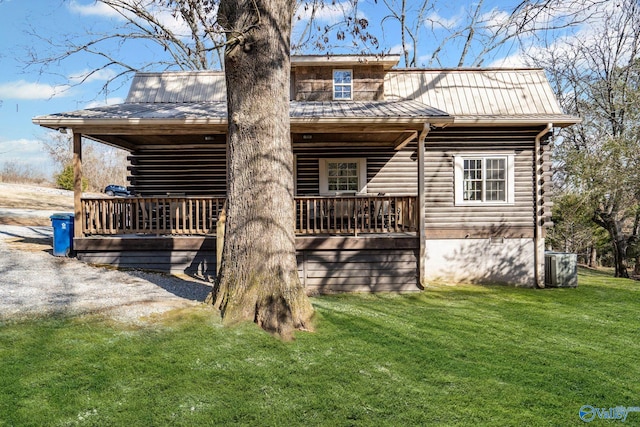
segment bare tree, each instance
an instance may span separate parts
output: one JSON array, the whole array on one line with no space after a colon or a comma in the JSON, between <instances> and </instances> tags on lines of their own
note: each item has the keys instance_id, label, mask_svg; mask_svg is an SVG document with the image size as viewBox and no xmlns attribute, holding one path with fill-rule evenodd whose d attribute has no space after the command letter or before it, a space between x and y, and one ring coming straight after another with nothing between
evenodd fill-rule
<instances>
[{"instance_id":1,"label":"bare tree","mask_svg":"<svg viewBox=\"0 0 640 427\"><path fill-rule=\"evenodd\" d=\"M310 329L313 310L299 279L296 260L294 227L295 223L293 162L290 135L289 100L290 74L290 35L294 2L290 0L221 0L218 18L226 32L225 69L229 125L227 158L228 170L228 212L221 269L216 281L212 295L215 307L220 309L225 322L254 321L266 330L287 338L297 329Z\"/></svg>"},{"instance_id":2,"label":"bare tree","mask_svg":"<svg viewBox=\"0 0 640 427\"><path fill-rule=\"evenodd\" d=\"M369 22L360 8L368 0L345 0L341 2L322 0L300 0L296 3L298 35L293 47L294 52L330 51L347 48L357 52L382 53L377 33L383 30L381 36L392 40L399 34L404 65L409 67L438 65L479 66L498 51L505 53L514 52L556 30L574 27L590 18L590 9L606 0L525 0L506 11L495 10L481 0L466 7L460 15L447 20L438 13L450 3L443 0L382 0L374 7L385 7L386 13L380 22ZM89 55L92 69L61 86L62 90L83 83L108 70L101 93L105 95L125 84L135 71L175 69L195 70L220 68L223 64L222 54L224 35L216 18L219 0L95 0L114 14L117 26L108 30L84 29L80 32L55 36L43 35L41 27L28 30L32 38L40 39L49 48L37 50L29 48L25 60L28 67L36 67L43 73L56 73L60 63L79 55ZM124 50L132 48L155 52L152 57L125 59ZM320 18L325 10L339 7L341 18L324 24Z\"/></svg>"},{"instance_id":3,"label":"bare tree","mask_svg":"<svg viewBox=\"0 0 640 427\"><path fill-rule=\"evenodd\" d=\"M96 0L97 4L103 5L117 17L118 26L107 31L96 31L88 27L81 32L52 37L43 34L40 28L29 28L28 35L48 45L48 50L28 48L26 63L30 67L38 67L41 72L48 72L68 58L87 54L91 59L93 69L81 76L75 76L74 81L69 87L81 84L107 69L109 73L101 92L105 94L125 83L136 71L173 69L186 70L197 70L219 68L222 61L221 51L224 37L215 19L217 1L181 0ZM151 49L155 49L154 59L145 58L139 63L136 58L129 61L124 60L123 52L127 49Z\"/></svg>"},{"instance_id":4,"label":"bare tree","mask_svg":"<svg viewBox=\"0 0 640 427\"><path fill-rule=\"evenodd\" d=\"M592 221L607 231L611 243L616 277L628 277L627 267L628 249L637 233L638 216L640 212L640 112L638 101L640 97L640 6L636 0L622 0L602 6L599 16L600 22L591 27L592 33L554 44L538 62L550 70L551 79L567 111L581 116L584 122L563 131L556 152L557 177L567 192L578 194Z\"/></svg>"},{"instance_id":5,"label":"bare tree","mask_svg":"<svg viewBox=\"0 0 640 427\"><path fill-rule=\"evenodd\" d=\"M101 191L107 184L115 184L126 185L127 168L128 162L127 157L128 153L124 150L108 146L89 140L83 140L83 177L87 180L88 189L92 191ZM56 167L59 174L72 164L73 154L73 145L71 135L51 131L39 140Z\"/></svg>"},{"instance_id":6,"label":"bare tree","mask_svg":"<svg viewBox=\"0 0 640 427\"><path fill-rule=\"evenodd\" d=\"M399 35L402 59L406 67L427 66L463 66L478 67L497 55L514 54L549 36L555 36L555 32L576 28L590 19L595 7L607 3L607 0L524 0L502 10L482 0L461 6L461 12L450 18L444 18L441 12L451 7L451 2L443 0L373 0L377 7L384 6L386 13L380 22L370 22L359 13L358 4L368 0L349 0L343 19L330 25L308 25L316 30L315 34L307 33L306 45L315 49L328 51L339 48L350 48L355 51L368 51L379 48L379 39L370 33L370 27L379 26L383 28L382 37L388 34ZM316 6L319 0L310 0L304 4L312 3ZM315 20L315 14L310 14L310 21Z\"/></svg>"},{"instance_id":7,"label":"bare tree","mask_svg":"<svg viewBox=\"0 0 640 427\"><path fill-rule=\"evenodd\" d=\"M426 13L434 8L430 0L425 0L417 3L405 0L382 0L389 13L382 19L381 24L383 27L387 21L393 21L400 27L401 49L404 62L407 67L416 67L421 30L426 24L427 18Z\"/></svg>"}]
</instances>

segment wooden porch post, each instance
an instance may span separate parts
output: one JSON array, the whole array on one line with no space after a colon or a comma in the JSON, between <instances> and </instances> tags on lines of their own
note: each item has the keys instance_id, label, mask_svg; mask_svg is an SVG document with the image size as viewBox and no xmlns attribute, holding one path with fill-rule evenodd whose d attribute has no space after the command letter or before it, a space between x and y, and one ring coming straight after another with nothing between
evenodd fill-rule
<instances>
[{"instance_id":1,"label":"wooden porch post","mask_svg":"<svg viewBox=\"0 0 640 427\"><path fill-rule=\"evenodd\" d=\"M222 257L222 253L224 248L224 242L226 226L226 220L227 200L225 199L222 209L219 213L216 224L216 276L218 276L221 268Z\"/></svg>"},{"instance_id":2,"label":"wooden porch post","mask_svg":"<svg viewBox=\"0 0 640 427\"><path fill-rule=\"evenodd\" d=\"M425 266L426 248L426 227L425 210L426 206L425 187L425 140L430 128L430 123L425 123L418 139L418 222L419 244L418 275L418 283L420 287L424 286L424 280L426 276Z\"/></svg>"},{"instance_id":3,"label":"wooden porch post","mask_svg":"<svg viewBox=\"0 0 640 427\"><path fill-rule=\"evenodd\" d=\"M82 208L81 204L82 190L82 144L81 142L82 134L73 132L73 159L74 181L74 237L77 238L82 237Z\"/></svg>"}]
</instances>

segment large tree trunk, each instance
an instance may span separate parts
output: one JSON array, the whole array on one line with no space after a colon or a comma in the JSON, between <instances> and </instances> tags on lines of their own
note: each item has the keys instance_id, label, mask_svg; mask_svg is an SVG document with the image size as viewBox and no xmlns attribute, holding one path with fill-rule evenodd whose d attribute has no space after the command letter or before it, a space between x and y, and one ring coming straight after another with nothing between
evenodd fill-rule
<instances>
[{"instance_id":1,"label":"large tree trunk","mask_svg":"<svg viewBox=\"0 0 640 427\"><path fill-rule=\"evenodd\" d=\"M611 220L605 221L607 230L611 239L614 258L615 277L629 278L626 261L626 253L627 243L625 238L621 231L617 221L610 219Z\"/></svg>"},{"instance_id":2,"label":"large tree trunk","mask_svg":"<svg viewBox=\"0 0 640 427\"><path fill-rule=\"evenodd\" d=\"M592 268L594 268L598 267L597 250L594 244L590 248L590 252L588 266Z\"/></svg>"},{"instance_id":3,"label":"large tree trunk","mask_svg":"<svg viewBox=\"0 0 640 427\"><path fill-rule=\"evenodd\" d=\"M290 34L294 0L221 0L218 13L218 20L228 32L225 59L228 111L228 205L225 237L221 268L212 293L213 305L220 309L225 324L253 320L266 330L288 338L294 330L311 330L312 307L299 280L296 261L294 227L295 223L293 161L290 137L289 102L290 80Z\"/></svg>"},{"instance_id":4,"label":"large tree trunk","mask_svg":"<svg viewBox=\"0 0 640 427\"><path fill-rule=\"evenodd\" d=\"M620 239L613 242L613 247L614 251L615 273L615 277L630 278L627 270L626 255L626 242Z\"/></svg>"},{"instance_id":5,"label":"large tree trunk","mask_svg":"<svg viewBox=\"0 0 640 427\"><path fill-rule=\"evenodd\" d=\"M611 240L614 259L615 277L629 278L626 261L627 257L627 250L628 242L622 231L622 221L616 219L615 210L611 209L614 213L607 211L600 210L595 213L592 220L607 231Z\"/></svg>"}]
</instances>

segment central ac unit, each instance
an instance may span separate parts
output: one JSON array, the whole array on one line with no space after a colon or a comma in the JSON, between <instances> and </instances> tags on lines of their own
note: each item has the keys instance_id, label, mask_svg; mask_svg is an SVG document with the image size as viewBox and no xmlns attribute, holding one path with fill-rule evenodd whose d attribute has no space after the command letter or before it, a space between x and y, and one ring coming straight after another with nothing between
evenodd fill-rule
<instances>
[{"instance_id":1,"label":"central ac unit","mask_svg":"<svg viewBox=\"0 0 640 427\"><path fill-rule=\"evenodd\" d=\"M577 254L554 252L545 252L545 285L551 287L577 287L578 283L577 274Z\"/></svg>"}]
</instances>

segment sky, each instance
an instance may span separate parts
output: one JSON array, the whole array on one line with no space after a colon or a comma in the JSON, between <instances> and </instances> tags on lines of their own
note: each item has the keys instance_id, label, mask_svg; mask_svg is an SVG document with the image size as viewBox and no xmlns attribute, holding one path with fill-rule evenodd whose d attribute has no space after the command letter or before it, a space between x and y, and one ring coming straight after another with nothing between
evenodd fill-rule
<instances>
[{"instance_id":1,"label":"sky","mask_svg":"<svg viewBox=\"0 0 640 427\"><path fill-rule=\"evenodd\" d=\"M88 55L73 56L66 60L54 62L45 70L27 63L31 52L37 52L40 57L55 54L52 43L73 35L79 41L88 40L88 34L111 31L122 23L118 16L92 0L0 0L0 169L6 163L30 165L47 176L54 174L54 166L40 141L50 138L49 131L32 124L31 119L36 116L75 110L89 107L122 102L126 98L129 81L111 88L106 95L100 92L107 79L120 70L113 67L104 69L88 78L80 85L76 84L101 62ZM387 19L383 27L375 24L388 14L381 5L369 0L361 0L361 14L372 23L370 30L381 42L380 51L399 53L400 39L392 19ZM442 8L429 12L432 32L448 31L468 15L472 2L442 2ZM492 54L486 65L518 65L518 52L508 46ZM123 61L151 59L152 49L139 44L119 51ZM520 0L485 0L484 8L497 19ZM323 9L320 18L328 23L341 13L339 9ZM456 45L451 45L451 59L444 53L442 66L455 66ZM423 66L430 59L427 55L418 58ZM174 21L171 26L178 29L181 25ZM167 14L163 19L169 22L173 19ZM427 47L424 52L429 52L434 47ZM300 31L299 23L295 30Z\"/></svg>"}]
</instances>

